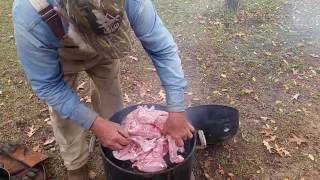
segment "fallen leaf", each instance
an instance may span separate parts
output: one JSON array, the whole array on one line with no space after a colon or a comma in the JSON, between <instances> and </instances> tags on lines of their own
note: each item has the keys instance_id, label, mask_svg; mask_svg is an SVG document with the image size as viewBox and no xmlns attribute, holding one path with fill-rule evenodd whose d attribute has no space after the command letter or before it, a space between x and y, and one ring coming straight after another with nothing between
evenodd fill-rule
<instances>
[{"instance_id":1,"label":"fallen leaf","mask_svg":"<svg viewBox=\"0 0 320 180\"><path fill-rule=\"evenodd\" d=\"M298 70L293 68L292 69L293 75L297 75L298 74Z\"/></svg>"},{"instance_id":2,"label":"fallen leaf","mask_svg":"<svg viewBox=\"0 0 320 180\"><path fill-rule=\"evenodd\" d=\"M138 58L133 56L128 56L131 60L138 61Z\"/></svg>"},{"instance_id":3,"label":"fallen leaf","mask_svg":"<svg viewBox=\"0 0 320 180\"><path fill-rule=\"evenodd\" d=\"M274 142L276 139L277 138L276 135L273 135L271 136L266 139L264 139L268 142Z\"/></svg>"},{"instance_id":4,"label":"fallen leaf","mask_svg":"<svg viewBox=\"0 0 320 180\"><path fill-rule=\"evenodd\" d=\"M34 94L30 94L29 97L29 99L32 99L34 96Z\"/></svg>"},{"instance_id":5,"label":"fallen leaf","mask_svg":"<svg viewBox=\"0 0 320 180\"><path fill-rule=\"evenodd\" d=\"M199 101L200 99L196 97L192 98L194 101Z\"/></svg>"},{"instance_id":6,"label":"fallen leaf","mask_svg":"<svg viewBox=\"0 0 320 180\"><path fill-rule=\"evenodd\" d=\"M224 74L219 75L223 78L224 78L228 77Z\"/></svg>"},{"instance_id":7,"label":"fallen leaf","mask_svg":"<svg viewBox=\"0 0 320 180\"><path fill-rule=\"evenodd\" d=\"M27 136L30 137L31 137L35 134L37 130L34 126L33 124L30 128L29 126L29 131L27 132Z\"/></svg>"},{"instance_id":8,"label":"fallen leaf","mask_svg":"<svg viewBox=\"0 0 320 180\"><path fill-rule=\"evenodd\" d=\"M124 95L124 102L130 103L131 101L131 100L126 92Z\"/></svg>"},{"instance_id":9,"label":"fallen leaf","mask_svg":"<svg viewBox=\"0 0 320 180\"><path fill-rule=\"evenodd\" d=\"M156 72L156 69L154 68L147 68L147 70L154 72Z\"/></svg>"},{"instance_id":10,"label":"fallen leaf","mask_svg":"<svg viewBox=\"0 0 320 180\"><path fill-rule=\"evenodd\" d=\"M204 168L208 170L210 170L210 161L205 161L204 164Z\"/></svg>"},{"instance_id":11,"label":"fallen leaf","mask_svg":"<svg viewBox=\"0 0 320 180\"><path fill-rule=\"evenodd\" d=\"M292 100L298 100L298 99L300 95L298 92L297 94L295 94L292 98Z\"/></svg>"},{"instance_id":12,"label":"fallen leaf","mask_svg":"<svg viewBox=\"0 0 320 180\"><path fill-rule=\"evenodd\" d=\"M274 133L273 133L272 129L262 129L264 130L260 131L260 134L264 134L266 137L273 136Z\"/></svg>"},{"instance_id":13,"label":"fallen leaf","mask_svg":"<svg viewBox=\"0 0 320 180\"><path fill-rule=\"evenodd\" d=\"M302 137L300 137L294 134L291 134L291 138L289 138L289 142L296 143L297 145L301 145L303 143L307 143L306 139L305 139Z\"/></svg>"},{"instance_id":14,"label":"fallen leaf","mask_svg":"<svg viewBox=\"0 0 320 180\"><path fill-rule=\"evenodd\" d=\"M265 121L268 120L268 117L262 117L264 116L261 117L259 118Z\"/></svg>"},{"instance_id":15,"label":"fallen leaf","mask_svg":"<svg viewBox=\"0 0 320 180\"><path fill-rule=\"evenodd\" d=\"M43 143L43 146L46 146L52 144L54 141L55 143L55 137L52 137L48 139Z\"/></svg>"},{"instance_id":16,"label":"fallen leaf","mask_svg":"<svg viewBox=\"0 0 320 180\"><path fill-rule=\"evenodd\" d=\"M264 130L260 131L260 133L266 135L264 136L269 137L274 135L274 129L272 129L272 127L267 124L264 126L263 125L263 129Z\"/></svg>"},{"instance_id":17,"label":"fallen leaf","mask_svg":"<svg viewBox=\"0 0 320 180\"><path fill-rule=\"evenodd\" d=\"M222 95L219 91L213 91L213 94Z\"/></svg>"},{"instance_id":18,"label":"fallen leaf","mask_svg":"<svg viewBox=\"0 0 320 180\"><path fill-rule=\"evenodd\" d=\"M145 96L147 92L144 85L142 85L139 91L140 91L140 96L143 97Z\"/></svg>"},{"instance_id":19,"label":"fallen leaf","mask_svg":"<svg viewBox=\"0 0 320 180\"><path fill-rule=\"evenodd\" d=\"M308 156L313 162L315 160L314 156L312 154L308 154Z\"/></svg>"},{"instance_id":20,"label":"fallen leaf","mask_svg":"<svg viewBox=\"0 0 320 180\"><path fill-rule=\"evenodd\" d=\"M317 75L317 72L315 70L311 69L310 71L311 71L313 75Z\"/></svg>"},{"instance_id":21,"label":"fallen leaf","mask_svg":"<svg viewBox=\"0 0 320 180\"><path fill-rule=\"evenodd\" d=\"M205 24L207 22L204 20L200 20L199 23L201 24Z\"/></svg>"},{"instance_id":22,"label":"fallen leaf","mask_svg":"<svg viewBox=\"0 0 320 180\"><path fill-rule=\"evenodd\" d=\"M225 173L223 168L219 163L218 168L218 170L219 174L224 175Z\"/></svg>"},{"instance_id":23,"label":"fallen leaf","mask_svg":"<svg viewBox=\"0 0 320 180\"><path fill-rule=\"evenodd\" d=\"M187 95L193 95L193 92L186 92Z\"/></svg>"},{"instance_id":24,"label":"fallen leaf","mask_svg":"<svg viewBox=\"0 0 320 180\"><path fill-rule=\"evenodd\" d=\"M36 145L38 146L35 146L31 149L35 152L40 152L40 145Z\"/></svg>"},{"instance_id":25,"label":"fallen leaf","mask_svg":"<svg viewBox=\"0 0 320 180\"><path fill-rule=\"evenodd\" d=\"M257 170L256 173L259 174L261 173L261 170Z\"/></svg>"},{"instance_id":26,"label":"fallen leaf","mask_svg":"<svg viewBox=\"0 0 320 180\"><path fill-rule=\"evenodd\" d=\"M43 121L46 122L51 121L51 119L49 118L47 118Z\"/></svg>"},{"instance_id":27,"label":"fallen leaf","mask_svg":"<svg viewBox=\"0 0 320 180\"><path fill-rule=\"evenodd\" d=\"M264 52L264 54L268 56L272 56L272 53L270 52Z\"/></svg>"},{"instance_id":28,"label":"fallen leaf","mask_svg":"<svg viewBox=\"0 0 320 180\"><path fill-rule=\"evenodd\" d=\"M0 95L4 94L3 93L3 91L0 91Z\"/></svg>"},{"instance_id":29,"label":"fallen leaf","mask_svg":"<svg viewBox=\"0 0 320 180\"><path fill-rule=\"evenodd\" d=\"M86 96L85 95L84 100L86 103L91 103L92 101L91 102L91 97L90 96Z\"/></svg>"},{"instance_id":30,"label":"fallen leaf","mask_svg":"<svg viewBox=\"0 0 320 180\"><path fill-rule=\"evenodd\" d=\"M276 127L272 130L276 131L278 128Z\"/></svg>"},{"instance_id":31,"label":"fallen leaf","mask_svg":"<svg viewBox=\"0 0 320 180\"><path fill-rule=\"evenodd\" d=\"M236 176L232 173L230 171L227 175L232 178L232 177Z\"/></svg>"},{"instance_id":32,"label":"fallen leaf","mask_svg":"<svg viewBox=\"0 0 320 180\"><path fill-rule=\"evenodd\" d=\"M241 91L241 92L245 94L250 94L254 92L254 90L252 89L248 89L246 88Z\"/></svg>"},{"instance_id":33,"label":"fallen leaf","mask_svg":"<svg viewBox=\"0 0 320 180\"><path fill-rule=\"evenodd\" d=\"M88 174L89 174L89 179L95 179L97 175L96 174L94 171L90 170Z\"/></svg>"},{"instance_id":34,"label":"fallen leaf","mask_svg":"<svg viewBox=\"0 0 320 180\"><path fill-rule=\"evenodd\" d=\"M315 58L319 58L320 56L316 54L310 54L311 57Z\"/></svg>"},{"instance_id":35,"label":"fallen leaf","mask_svg":"<svg viewBox=\"0 0 320 180\"><path fill-rule=\"evenodd\" d=\"M287 65L289 65L289 63L285 60L282 61Z\"/></svg>"},{"instance_id":36,"label":"fallen leaf","mask_svg":"<svg viewBox=\"0 0 320 180\"><path fill-rule=\"evenodd\" d=\"M86 82L82 82L81 84L77 86L77 91L84 89L84 84L85 86Z\"/></svg>"},{"instance_id":37,"label":"fallen leaf","mask_svg":"<svg viewBox=\"0 0 320 180\"><path fill-rule=\"evenodd\" d=\"M300 42L295 45L298 47L304 47L306 45L304 43Z\"/></svg>"},{"instance_id":38,"label":"fallen leaf","mask_svg":"<svg viewBox=\"0 0 320 180\"><path fill-rule=\"evenodd\" d=\"M287 92L290 88L289 85L283 85L284 88Z\"/></svg>"},{"instance_id":39,"label":"fallen leaf","mask_svg":"<svg viewBox=\"0 0 320 180\"><path fill-rule=\"evenodd\" d=\"M252 77L252 81L255 82L256 82L256 78L254 77Z\"/></svg>"},{"instance_id":40,"label":"fallen leaf","mask_svg":"<svg viewBox=\"0 0 320 180\"><path fill-rule=\"evenodd\" d=\"M275 142L274 149L278 155L280 155L282 157L291 157L291 156L290 152L285 149L284 147L281 147L276 143Z\"/></svg>"},{"instance_id":41,"label":"fallen leaf","mask_svg":"<svg viewBox=\"0 0 320 180\"><path fill-rule=\"evenodd\" d=\"M208 179L210 179L211 178L209 174L207 173L205 173L205 177Z\"/></svg>"},{"instance_id":42,"label":"fallen leaf","mask_svg":"<svg viewBox=\"0 0 320 180\"><path fill-rule=\"evenodd\" d=\"M237 35L235 36L244 37L247 35L243 32L240 32L235 34Z\"/></svg>"},{"instance_id":43,"label":"fallen leaf","mask_svg":"<svg viewBox=\"0 0 320 180\"><path fill-rule=\"evenodd\" d=\"M302 108L302 111L306 114L308 114L308 112L306 108Z\"/></svg>"},{"instance_id":44,"label":"fallen leaf","mask_svg":"<svg viewBox=\"0 0 320 180\"><path fill-rule=\"evenodd\" d=\"M159 94L159 98L160 96L159 100L161 101L165 100L166 95L165 94L163 90L164 89L161 89L158 94Z\"/></svg>"},{"instance_id":45,"label":"fallen leaf","mask_svg":"<svg viewBox=\"0 0 320 180\"><path fill-rule=\"evenodd\" d=\"M50 118L47 118L43 121L46 122L48 125L52 125L52 122Z\"/></svg>"},{"instance_id":46,"label":"fallen leaf","mask_svg":"<svg viewBox=\"0 0 320 180\"><path fill-rule=\"evenodd\" d=\"M275 103L276 105L281 104L282 104L282 101L278 100L276 100Z\"/></svg>"},{"instance_id":47,"label":"fallen leaf","mask_svg":"<svg viewBox=\"0 0 320 180\"><path fill-rule=\"evenodd\" d=\"M274 148L270 145L268 141L264 140L263 141L263 145L266 146L266 147L270 154L271 152L272 154L272 150Z\"/></svg>"}]
</instances>

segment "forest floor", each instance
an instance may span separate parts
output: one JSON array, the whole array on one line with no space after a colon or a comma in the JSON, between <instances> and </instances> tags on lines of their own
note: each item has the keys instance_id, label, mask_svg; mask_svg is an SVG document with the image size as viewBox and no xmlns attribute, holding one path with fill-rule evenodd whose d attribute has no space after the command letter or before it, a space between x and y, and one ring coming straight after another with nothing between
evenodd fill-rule
<instances>
[{"instance_id":1,"label":"forest floor","mask_svg":"<svg viewBox=\"0 0 320 180\"><path fill-rule=\"evenodd\" d=\"M248 0L243 2L237 15L233 16L223 11L223 2L206 0L155 0L154 2L160 16L177 42L188 85L186 92L186 106L192 106L202 104L218 104L232 106L240 111L240 131L235 137L222 144L196 152L206 179L302 179L315 180L320 178L320 37L320 0ZM45 104L33 94L26 80L16 55L11 18L12 0L3 0L0 6L0 76L0 143L22 143L49 155L49 159L45 163L49 179L60 179L66 172L59 154L58 146L53 144L49 149L44 146L44 142L53 137L48 111ZM140 44L137 42L133 51L122 63L121 75L124 98L126 105L141 103L163 103L161 87L153 66ZM98 147L89 159L90 174L93 179L103 179L103 169ZM87 96L87 77L83 74L81 80L84 86L79 92L82 97ZM31 128L36 131L30 138L27 134Z\"/></svg>"}]
</instances>

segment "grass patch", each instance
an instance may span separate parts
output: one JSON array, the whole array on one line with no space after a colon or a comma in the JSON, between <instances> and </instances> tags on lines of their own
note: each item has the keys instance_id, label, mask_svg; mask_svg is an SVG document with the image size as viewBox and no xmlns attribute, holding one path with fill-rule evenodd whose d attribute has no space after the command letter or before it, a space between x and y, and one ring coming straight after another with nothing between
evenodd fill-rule
<instances>
[{"instance_id":1,"label":"grass patch","mask_svg":"<svg viewBox=\"0 0 320 180\"><path fill-rule=\"evenodd\" d=\"M283 4L287 2L287 0L248 0L243 2L245 3L243 4L242 5L243 9L249 12L254 13L258 12L259 11L265 14L273 14L280 9Z\"/></svg>"},{"instance_id":2,"label":"grass patch","mask_svg":"<svg viewBox=\"0 0 320 180\"><path fill-rule=\"evenodd\" d=\"M25 116L23 114L26 109L32 110L33 100L28 98L32 92L30 88L26 83L24 74L20 66L16 51L12 22L12 18L11 9L13 1L11 0L2 0L0 6L0 11L2 15L0 17L0 75L0 91L2 91L2 95L0 95L0 104L4 104L0 109L0 116L6 121L12 119L18 119ZM22 105L29 103L28 107ZM32 101L32 103L29 102Z\"/></svg>"}]
</instances>

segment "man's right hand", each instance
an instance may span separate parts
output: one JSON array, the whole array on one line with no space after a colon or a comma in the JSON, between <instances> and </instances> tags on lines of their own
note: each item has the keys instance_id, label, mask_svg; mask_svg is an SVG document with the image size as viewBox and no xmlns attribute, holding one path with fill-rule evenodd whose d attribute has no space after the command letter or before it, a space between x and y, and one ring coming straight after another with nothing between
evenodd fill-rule
<instances>
[{"instance_id":1,"label":"man's right hand","mask_svg":"<svg viewBox=\"0 0 320 180\"><path fill-rule=\"evenodd\" d=\"M102 118L98 116L93 123L91 127L91 131L96 135L100 143L104 146L109 148L113 150L120 150L124 148L125 146L129 144L128 133L121 129L120 125L118 124Z\"/></svg>"}]
</instances>

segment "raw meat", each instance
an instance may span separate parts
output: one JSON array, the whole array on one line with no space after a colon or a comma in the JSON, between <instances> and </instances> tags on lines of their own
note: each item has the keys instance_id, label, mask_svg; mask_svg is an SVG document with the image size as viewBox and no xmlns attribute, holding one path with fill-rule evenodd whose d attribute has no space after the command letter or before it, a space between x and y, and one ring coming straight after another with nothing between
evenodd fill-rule
<instances>
[{"instance_id":1,"label":"raw meat","mask_svg":"<svg viewBox=\"0 0 320 180\"><path fill-rule=\"evenodd\" d=\"M185 159L182 156L177 154L177 152L181 152L181 154L184 150L183 146L182 148L177 146L175 142L172 138L173 137L168 136L167 138L169 143L168 143L169 145L168 150L169 148L169 153L170 161L173 163L180 163Z\"/></svg>"},{"instance_id":2,"label":"raw meat","mask_svg":"<svg viewBox=\"0 0 320 180\"><path fill-rule=\"evenodd\" d=\"M180 163L185 159L180 155L178 155L178 152L183 153L185 148L181 147L178 147L175 142L170 136L166 136L161 133L163 129L164 124L168 117L168 113L164 111L155 110L154 107L148 108L149 107L138 106L137 109L128 114L124 121L122 122L121 126L129 133L131 141L130 144L123 149L118 151L113 151L114 157L120 160L129 160L133 163L132 166L144 172L156 172L167 168L167 164L163 158L165 155L169 153L170 161L173 163Z\"/></svg>"}]
</instances>

